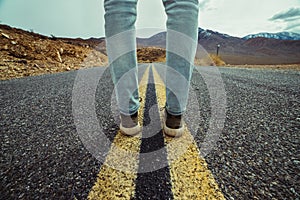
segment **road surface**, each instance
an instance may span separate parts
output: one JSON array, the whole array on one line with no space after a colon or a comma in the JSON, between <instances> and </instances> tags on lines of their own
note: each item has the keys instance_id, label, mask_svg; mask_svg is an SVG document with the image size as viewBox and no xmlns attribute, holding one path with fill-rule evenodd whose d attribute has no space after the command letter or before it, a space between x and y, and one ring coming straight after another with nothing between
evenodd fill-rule
<instances>
[{"instance_id":1,"label":"road surface","mask_svg":"<svg viewBox=\"0 0 300 200\"><path fill-rule=\"evenodd\" d=\"M172 155L176 157L177 147L172 146L172 139L164 136L160 128L160 110L165 99L161 80L162 72L153 65L144 64L139 67L139 81L145 85L139 89L143 98L140 110L140 122L145 126L142 135L133 138L122 136L118 130L117 122L111 108L113 86L108 70L97 68L88 69L86 74L96 77L94 72L100 71L104 72L95 91L89 91L89 85L82 89L75 96L84 100L89 97L84 95L94 95L94 108L99 125L109 142L101 147L104 161L100 161L94 157L79 133L74 109L74 89L80 72L76 71L10 80L0 82L1 97L0 134L1 153L0 158L0 174L1 180L0 199L110 199L183 199L187 198L200 199L296 199L300 198L299 178L300 160L299 156L300 114L300 72L289 70L218 68L222 83L215 88L224 88L226 96L224 127L216 139L216 145L203 157L201 147L206 134L210 128L209 124L212 117L212 90L202 73L209 73L209 68L199 68L200 72L195 70L191 83L192 88L196 95L199 111L196 119L199 123L195 133L191 130L186 130L184 138L177 141L183 146L185 141L190 141L182 155L171 162ZM136 152L132 158L116 155L113 146ZM159 150L150 161L141 155ZM121 167L129 168L129 173L116 168ZM157 130L155 135L147 135L152 131Z\"/></svg>"}]
</instances>

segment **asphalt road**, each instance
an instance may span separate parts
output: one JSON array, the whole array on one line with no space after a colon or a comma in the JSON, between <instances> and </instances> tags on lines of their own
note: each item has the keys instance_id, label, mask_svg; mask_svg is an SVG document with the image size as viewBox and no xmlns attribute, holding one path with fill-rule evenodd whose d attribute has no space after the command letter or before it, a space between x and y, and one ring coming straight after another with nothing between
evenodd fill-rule
<instances>
[{"instance_id":1,"label":"asphalt road","mask_svg":"<svg viewBox=\"0 0 300 200\"><path fill-rule=\"evenodd\" d=\"M280 70L219 68L226 93L226 116L224 127L216 145L205 157L208 166L226 199L300 199L300 172L299 140L300 134L300 71ZM76 130L72 108L72 93L77 71L70 72L17 79L0 82L1 95L0 100L1 111L0 120L0 142L1 146L0 163L0 199L86 199L95 182L102 163L93 157L83 144ZM113 141L118 129L110 105L113 88L108 70L106 70L100 80L95 95L95 108L97 118L102 129L109 140ZM137 175L135 199L146 199L152 197L163 199L172 199L170 176L167 166L155 172ZM211 117L210 94L204 79L199 72L194 72L191 85L197 93L200 111L199 128L195 140L200 147L206 132L209 128L209 121ZM150 107L156 100L153 85L147 91L144 119L145 125L150 119L146 117ZM142 141L141 151L151 151L151 139ZM139 72L140 78L145 70L145 64ZM156 144L153 148L164 147L162 143ZM205 72L209 68L200 68ZM157 183L161 183L158 188Z\"/></svg>"}]
</instances>

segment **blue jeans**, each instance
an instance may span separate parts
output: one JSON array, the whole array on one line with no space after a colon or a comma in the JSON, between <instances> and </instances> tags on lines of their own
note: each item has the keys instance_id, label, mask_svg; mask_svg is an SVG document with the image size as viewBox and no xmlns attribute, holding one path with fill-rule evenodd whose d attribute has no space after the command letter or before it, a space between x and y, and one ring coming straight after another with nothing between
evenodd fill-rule
<instances>
[{"instance_id":1,"label":"blue jeans","mask_svg":"<svg viewBox=\"0 0 300 200\"><path fill-rule=\"evenodd\" d=\"M169 113L175 115L180 115L184 113L187 104L189 89L189 85L193 68L193 63L196 51L198 38L198 0L162 0L164 5L167 16L167 26L166 63L167 67L166 72L166 108ZM135 28L137 0L104 0L105 16L105 30L107 51L112 78L115 85L115 90L120 111L122 114L129 115L133 114L138 111L139 105L138 80L137 74L136 39Z\"/></svg>"}]
</instances>

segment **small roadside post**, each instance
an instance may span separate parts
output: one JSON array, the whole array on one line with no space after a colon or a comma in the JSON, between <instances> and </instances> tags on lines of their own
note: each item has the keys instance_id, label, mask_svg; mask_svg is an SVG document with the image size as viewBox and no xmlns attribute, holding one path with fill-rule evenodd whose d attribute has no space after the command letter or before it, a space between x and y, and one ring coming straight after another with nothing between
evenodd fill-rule
<instances>
[{"instance_id":1,"label":"small roadside post","mask_svg":"<svg viewBox=\"0 0 300 200\"><path fill-rule=\"evenodd\" d=\"M217 55L218 57L220 46L222 45L218 44L217 47Z\"/></svg>"}]
</instances>

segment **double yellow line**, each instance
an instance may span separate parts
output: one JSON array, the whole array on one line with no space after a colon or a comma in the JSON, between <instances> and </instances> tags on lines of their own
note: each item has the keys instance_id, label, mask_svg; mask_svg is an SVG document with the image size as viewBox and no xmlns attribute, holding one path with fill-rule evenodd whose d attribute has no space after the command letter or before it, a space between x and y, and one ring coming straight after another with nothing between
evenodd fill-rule
<instances>
[{"instance_id":1,"label":"double yellow line","mask_svg":"<svg viewBox=\"0 0 300 200\"><path fill-rule=\"evenodd\" d=\"M172 190L174 199L225 199L216 182L210 170L208 169L206 161L200 156L199 150L193 137L187 128L182 137L176 138L164 137L165 143L167 150L172 186ZM93 200L116 199L130 199L134 197L135 193L135 181L137 177L137 173L139 164L139 156L141 141L141 134L134 137L129 137L125 136L119 131L118 131L106 159L101 168L96 181L89 193L88 198ZM157 99L159 107L163 107L166 100L165 91L165 86L161 78L157 72L153 64L152 69L154 77ZM139 90L140 96L145 100L149 73L150 64L144 74L141 80ZM139 121L142 126L144 111L144 100L139 109Z\"/></svg>"},{"instance_id":2,"label":"double yellow line","mask_svg":"<svg viewBox=\"0 0 300 200\"><path fill-rule=\"evenodd\" d=\"M200 156L200 152L193 137L186 127L184 133L181 137L176 138L164 137L167 150L168 159L170 168L170 172L172 185L172 191L175 199L225 199L222 193L219 189L217 184L210 170L208 169L206 161ZM153 65L153 72L156 90L157 99L159 107L163 107L166 101L166 89L165 85ZM161 122L163 116L161 112Z\"/></svg>"}]
</instances>

